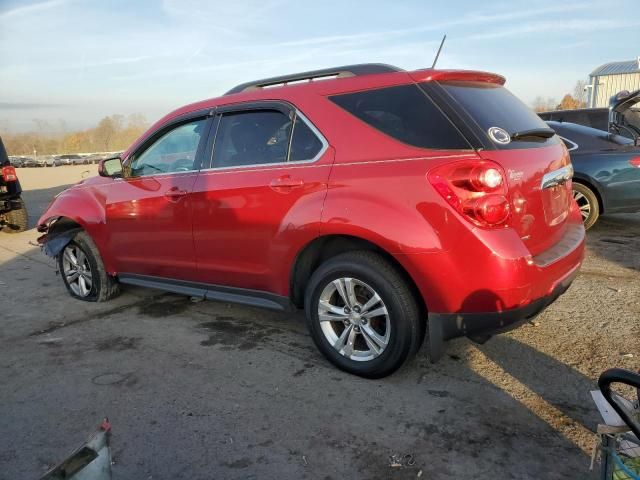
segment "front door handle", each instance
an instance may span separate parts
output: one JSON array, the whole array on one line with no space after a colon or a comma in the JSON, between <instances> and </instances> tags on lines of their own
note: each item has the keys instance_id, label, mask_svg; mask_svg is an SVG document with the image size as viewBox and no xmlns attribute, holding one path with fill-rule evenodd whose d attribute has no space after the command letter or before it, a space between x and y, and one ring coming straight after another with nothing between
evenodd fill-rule
<instances>
[{"instance_id":1,"label":"front door handle","mask_svg":"<svg viewBox=\"0 0 640 480\"><path fill-rule=\"evenodd\" d=\"M178 187L172 187L171 189L164 193L164 196L170 201L174 202L178 202L180 199L188 194L188 192L184 190L179 189Z\"/></svg>"},{"instance_id":2,"label":"front door handle","mask_svg":"<svg viewBox=\"0 0 640 480\"><path fill-rule=\"evenodd\" d=\"M304 180L292 178L290 175L285 175L271 181L270 186L273 190L277 191L281 191L285 192L295 188L299 188L304 186Z\"/></svg>"}]
</instances>

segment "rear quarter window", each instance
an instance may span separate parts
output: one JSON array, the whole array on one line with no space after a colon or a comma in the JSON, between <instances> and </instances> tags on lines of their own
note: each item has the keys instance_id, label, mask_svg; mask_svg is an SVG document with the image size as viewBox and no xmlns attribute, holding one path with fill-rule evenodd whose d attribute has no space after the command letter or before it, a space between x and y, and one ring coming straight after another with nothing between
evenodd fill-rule
<instances>
[{"instance_id":1,"label":"rear quarter window","mask_svg":"<svg viewBox=\"0 0 640 480\"><path fill-rule=\"evenodd\" d=\"M471 147L451 122L417 85L411 84L331 96L329 100L380 132L408 145L429 149L470 149Z\"/></svg>"},{"instance_id":2,"label":"rear quarter window","mask_svg":"<svg viewBox=\"0 0 640 480\"><path fill-rule=\"evenodd\" d=\"M505 149L518 149L552 145L559 141L556 135L548 139L523 140L513 141L507 144L500 144L492 142L487 132L491 127L498 127L511 134L528 130L549 128L541 118L509 91L501 85L481 82L442 82L440 84L456 107L462 109L479 128L484 136L494 148Z\"/></svg>"}]
</instances>

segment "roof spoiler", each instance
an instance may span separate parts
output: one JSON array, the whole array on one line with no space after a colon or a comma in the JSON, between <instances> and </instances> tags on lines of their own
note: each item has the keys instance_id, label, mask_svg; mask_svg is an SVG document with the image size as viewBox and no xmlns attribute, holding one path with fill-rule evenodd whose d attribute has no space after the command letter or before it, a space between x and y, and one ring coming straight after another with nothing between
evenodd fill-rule
<instances>
[{"instance_id":1,"label":"roof spoiler","mask_svg":"<svg viewBox=\"0 0 640 480\"><path fill-rule=\"evenodd\" d=\"M417 82L440 81L463 81L487 83L491 83L501 85L505 85L506 78L500 75L488 72L465 70L443 70L423 69L410 72L412 79Z\"/></svg>"},{"instance_id":2,"label":"roof spoiler","mask_svg":"<svg viewBox=\"0 0 640 480\"><path fill-rule=\"evenodd\" d=\"M331 78L341 78L376 74L400 72L405 70L391 65L376 63L370 63L366 64L358 64L310 71L280 76L247 82L236 86L224 94L228 95L242 92L244 91L285 85L293 83L326 79Z\"/></svg>"}]
</instances>

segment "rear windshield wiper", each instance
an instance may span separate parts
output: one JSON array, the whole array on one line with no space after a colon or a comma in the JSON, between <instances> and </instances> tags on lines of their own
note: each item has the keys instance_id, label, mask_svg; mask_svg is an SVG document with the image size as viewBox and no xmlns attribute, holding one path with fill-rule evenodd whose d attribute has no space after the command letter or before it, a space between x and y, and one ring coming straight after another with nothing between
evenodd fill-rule
<instances>
[{"instance_id":1,"label":"rear windshield wiper","mask_svg":"<svg viewBox=\"0 0 640 480\"><path fill-rule=\"evenodd\" d=\"M555 131L551 129L543 128L537 128L539 129L522 130L524 131L515 132L510 135L512 141L520 140L526 138L534 137L541 138L545 139L550 138L555 135Z\"/></svg>"}]
</instances>

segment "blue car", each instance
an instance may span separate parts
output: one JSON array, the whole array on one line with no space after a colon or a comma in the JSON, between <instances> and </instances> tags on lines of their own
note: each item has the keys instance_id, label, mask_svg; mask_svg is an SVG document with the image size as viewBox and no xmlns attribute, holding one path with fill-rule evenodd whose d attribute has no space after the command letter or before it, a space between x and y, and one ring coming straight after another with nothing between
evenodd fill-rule
<instances>
[{"instance_id":1,"label":"blue car","mask_svg":"<svg viewBox=\"0 0 640 480\"><path fill-rule=\"evenodd\" d=\"M573 186L573 193L581 211L586 230L593 226L600 215L611 213L640 212L640 149L633 140L616 134L572 123L549 121L547 123L563 140L569 151L574 169Z\"/></svg>"}]
</instances>

